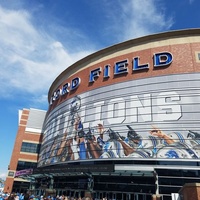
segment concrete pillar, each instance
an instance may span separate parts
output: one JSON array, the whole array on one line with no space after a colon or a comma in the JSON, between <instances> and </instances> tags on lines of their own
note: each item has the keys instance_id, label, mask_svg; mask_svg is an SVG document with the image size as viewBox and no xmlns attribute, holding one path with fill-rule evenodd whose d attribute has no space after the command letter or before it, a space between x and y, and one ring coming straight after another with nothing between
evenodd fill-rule
<instances>
[{"instance_id":1,"label":"concrete pillar","mask_svg":"<svg viewBox=\"0 0 200 200\"><path fill-rule=\"evenodd\" d=\"M30 188L28 189L33 190L35 189L35 180L31 180L30 183Z\"/></svg>"},{"instance_id":2,"label":"concrete pillar","mask_svg":"<svg viewBox=\"0 0 200 200\"><path fill-rule=\"evenodd\" d=\"M54 179L52 178L51 177L50 182L49 189L53 189L53 187Z\"/></svg>"},{"instance_id":3,"label":"concrete pillar","mask_svg":"<svg viewBox=\"0 0 200 200\"><path fill-rule=\"evenodd\" d=\"M152 200L161 200L161 196L159 195L154 194L153 196L152 194Z\"/></svg>"},{"instance_id":4,"label":"concrete pillar","mask_svg":"<svg viewBox=\"0 0 200 200\"><path fill-rule=\"evenodd\" d=\"M158 175L156 171L155 170L153 174L154 174L155 183L156 187L156 195L159 195L159 188L158 179Z\"/></svg>"},{"instance_id":5,"label":"concrete pillar","mask_svg":"<svg viewBox=\"0 0 200 200\"><path fill-rule=\"evenodd\" d=\"M85 191L85 197L89 197L92 198L92 193L89 191Z\"/></svg>"}]
</instances>

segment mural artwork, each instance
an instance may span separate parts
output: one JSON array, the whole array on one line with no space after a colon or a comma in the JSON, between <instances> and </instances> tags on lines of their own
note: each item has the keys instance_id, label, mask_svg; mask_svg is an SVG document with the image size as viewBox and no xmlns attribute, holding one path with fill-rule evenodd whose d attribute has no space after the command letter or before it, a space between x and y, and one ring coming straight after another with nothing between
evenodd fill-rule
<instances>
[{"instance_id":1,"label":"mural artwork","mask_svg":"<svg viewBox=\"0 0 200 200\"><path fill-rule=\"evenodd\" d=\"M88 123L84 123L85 118L81 114L82 100L80 96L76 96L69 102L69 110L67 114L68 115L62 134L57 133L54 137L52 135L51 143L46 143L41 151L39 161L39 166L52 164L54 163L90 159L130 158L142 158L149 159L147 158L166 159L198 159L200 156L200 132L193 130L187 130L183 128L176 128L176 130L171 129L163 130L159 127L161 123L155 123L148 122L149 131L146 127L145 135L140 131L136 131L136 127L137 123L123 123L119 126L111 126L103 120L93 123L92 126ZM182 113L177 114L179 110L184 110L180 106L173 102L173 93L168 93L173 103L172 107L176 112L165 115L177 116L175 122L172 127L179 126L181 125L177 123L182 117ZM165 97L167 103L169 97ZM180 101L180 97L175 100ZM179 109L174 109L174 105Z\"/></svg>"}]
</instances>

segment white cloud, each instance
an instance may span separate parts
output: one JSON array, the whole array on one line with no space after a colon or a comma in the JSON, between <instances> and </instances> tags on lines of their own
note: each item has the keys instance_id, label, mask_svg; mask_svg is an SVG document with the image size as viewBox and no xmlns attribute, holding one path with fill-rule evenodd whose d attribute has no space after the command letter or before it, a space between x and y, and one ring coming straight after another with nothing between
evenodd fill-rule
<instances>
[{"instance_id":1,"label":"white cloud","mask_svg":"<svg viewBox=\"0 0 200 200\"><path fill-rule=\"evenodd\" d=\"M109 13L109 17L113 18L112 19L112 28L118 37L124 40L126 40L154 33L164 31L162 30L167 30L171 27L173 23L173 19L171 18L167 18L165 15L165 10L163 6L159 0L130 0L125 3L121 1L117 1L119 2L117 9L113 9L111 13Z\"/></svg>"},{"instance_id":2,"label":"white cloud","mask_svg":"<svg viewBox=\"0 0 200 200\"><path fill-rule=\"evenodd\" d=\"M7 175L8 171L6 170L1 170L0 177L2 180L6 180Z\"/></svg>"},{"instance_id":3,"label":"white cloud","mask_svg":"<svg viewBox=\"0 0 200 200\"><path fill-rule=\"evenodd\" d=\"M30 103L29 107L34 108L40 109L47 110L47 107L48 103L47 105L48 100L48 96L47 93L45 94L41 94L35 95L30 98L28 99L30 99Z\"/></svg>"},{"instance_id":4,"label":"white cloud","mask_svg":"<svg viewBox=\"0 0 200 200\"><path fill-rule=\"evenodd\" d=\"M52 38L46 33L39 30L31 24L31 16L26 12L22 10L18 11L11 10L7 10L1 7L0 8L0 28L1 32L0 43L0 63L1 67L0 74L0 82L1 86L0 88L1 96L11 96L12 92L19 90L20 91L31 93L39 92L43 92L47 93L49 87L56 77L65 69L74 62L80 58L80 56L85 56L90 52L84 51L80 52L71 56L68 52L59 41L57 41Z\"/></svg>"},{"instance_id":5,"label":"white cloud","mask_svg":"<svg viewBox=\"0 0 200 200\"><path fill-rule=\"evenodd\" d=\"M82 35L78 30L73 31L67 27L62 27L58 24L59 30L64 30L66 34L70 34L67 43L68 47L64 47L62 43L53 38L45 30L44 26L42 30L32 24L32 16L24 10L10 10L0 7L0 31L1 35L0 40L0 63L1 67L0 74L0 90L1 96L11 96L14 91L24 92L32 94L39 93L41 97L48 92L48 89L56 77L65 69L73 63L83 57L84 57L94 51L86 48L94 46L88 42L87 47L84 49L81 45L87 36ZM173 24L171 19L165 19L165 15L156 7L155 0L132 0L125 3L117 0L118 4L111 12L107 10L107 14L111 17L104 25L104 30L109 27L111 28L107 31L111 34L114 32L117 37L119 42L129 39L165 29L167 29ZM74 41L79 42L72 37L81 39L80 40L79 50L68 52L70 51ZM111 22L113 26L109 26ZM78 37L79 34L82 37Z\"/></svg>"}]
</instances>

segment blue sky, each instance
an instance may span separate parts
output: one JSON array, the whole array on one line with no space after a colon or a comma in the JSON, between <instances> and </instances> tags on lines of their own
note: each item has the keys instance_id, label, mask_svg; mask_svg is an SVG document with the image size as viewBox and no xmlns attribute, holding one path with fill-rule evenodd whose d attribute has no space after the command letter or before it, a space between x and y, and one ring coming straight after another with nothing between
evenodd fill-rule
<instances>
[{"instance_id":1,"label":"blue sky","mask_svg":"<svg viewBox=\"0 0 200 200\"><path fill-rule=\"evenodd\" d=\"M146 35L173 30L193 28L200 28L200 0L55 0L34 0L30 1L24 0L0 0L0 95L0 107L1 112L0 119L0 134L1 138L0 153L0 177L5 179L7 172L7 168L9 164L18 127L18 110L25 108L34 108L47 110L48 106L47 98L48 90L51 84L59 74L69 66L78 60L94 52L120 42Z\"/></svg>"}]
</instances>

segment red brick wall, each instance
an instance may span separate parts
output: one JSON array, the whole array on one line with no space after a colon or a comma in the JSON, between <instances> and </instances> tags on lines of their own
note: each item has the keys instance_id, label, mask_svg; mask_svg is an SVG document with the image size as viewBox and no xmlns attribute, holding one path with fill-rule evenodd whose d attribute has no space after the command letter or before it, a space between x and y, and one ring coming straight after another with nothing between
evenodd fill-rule
<instances>
[{"instance_id":1,"label":"red brick wall","mask_svg":"<svg viewBox=\"0 0 200 200\"><path fill-rule=\"evenodd\" d=\"M24 109L21 116L18 129L16 136L15 144L14 145L12 155L10 160L9 169L11 171L15 172L17 167L18 160L20 159L31 160L34 162L36 162L38 158L38 156L33 154L20 154L20 152L23 140L32 141L34 141L38 143L41 141L41 136L40 134L36 134L29 132L25 132L27 122L29 113L29 110L25 109ZM14 177L7 177L6 180L4 190L6 192L12 192L12 189L14 181Z\"/></svg>"},{"instance_id":2,"label":"red brick wall","mask_svg":"<svg viewBox=\"0 0 200 200\"><path fill-rule=\"evenodd\" d=\"M183 200L200 200L200 183L187 183L189 184L185 184L179 192L179 193L183 198Z\"/></svg>"},{"instance_id":3,"label":"red brick wall","mask_svg":"<svg viewBox=\"0 0 200 200\"><path fill-rule=\"evenodd\" d=\"M200 51L200 43L188 43L186 44L178 44L146 49L144 50L136 51L111 58L107 60L98 63L81 70L73 75L62 82L58 88L60 88L66 83L71 83L71 80L77 77L81 78L81 83L79 87L74 91L69 92L69 94L65 95L61 98L54 102L50 108L51 110L61 103L67 99L84 92L100 87L112 84L126 81L134 79L138 79L156 76L159 76L171 74L176 74L187 73L200 72L200 62L196 62L195 51ZM166 52L166 51L171 53L173 56L173 62L168 66L164 67L160 67L157 69L153 68L153 54L161 52ZM93 83L89 83L89 77L90 71L100 67L103 69L105 65L109 64L111 66L111 70L110 77L106 79L103 78L103 71L100 75ZM129 70L129 73L120 75L114 76L114 66L116 62L121 61L126 59L130 60L128 66ZM134 57L140 57L140 64L144 64L149 63L149 70L137 70L132 72L132 62Z\"/></svg>"}]
</instances>

